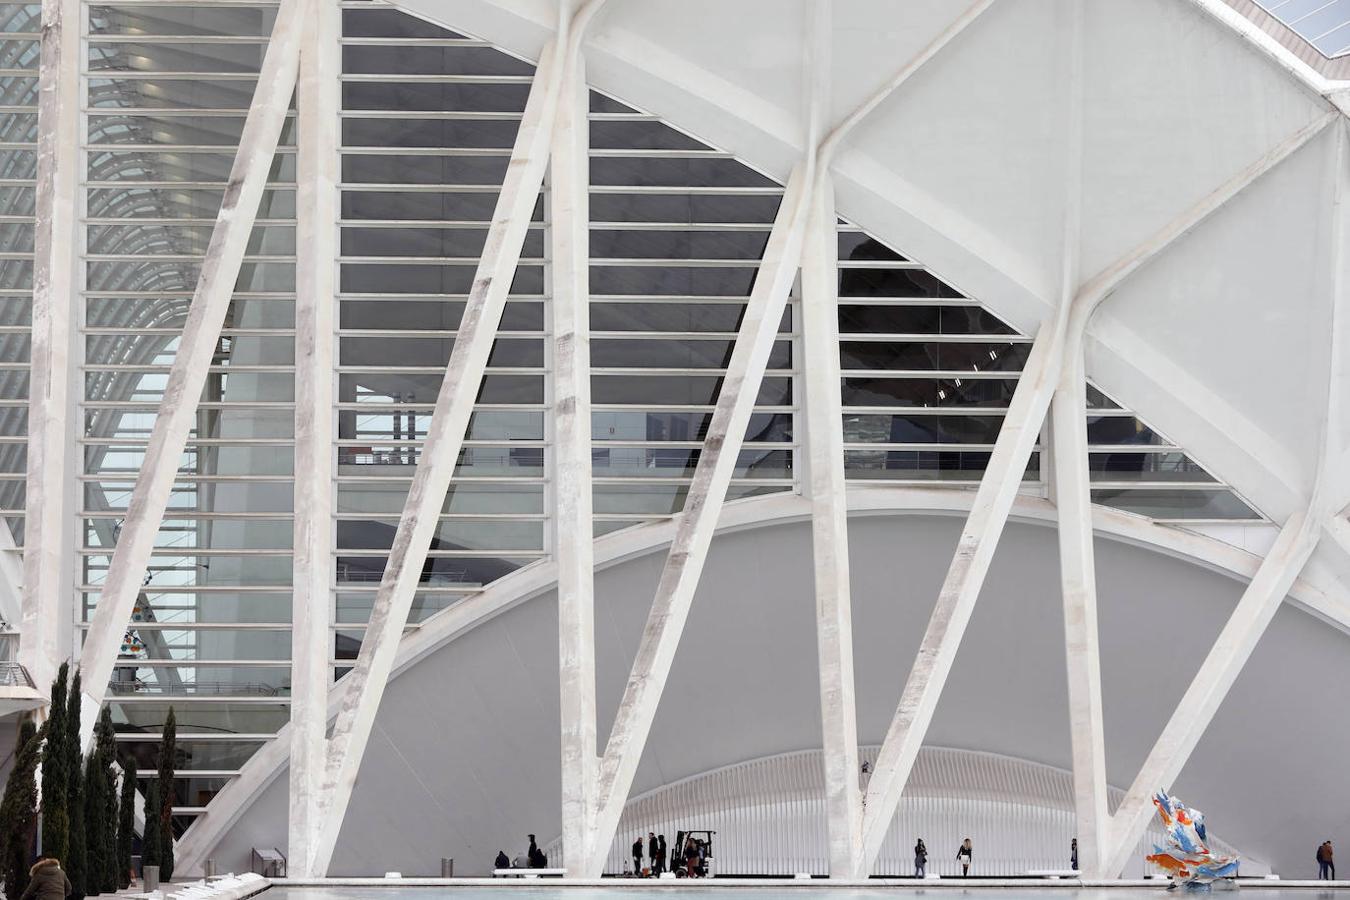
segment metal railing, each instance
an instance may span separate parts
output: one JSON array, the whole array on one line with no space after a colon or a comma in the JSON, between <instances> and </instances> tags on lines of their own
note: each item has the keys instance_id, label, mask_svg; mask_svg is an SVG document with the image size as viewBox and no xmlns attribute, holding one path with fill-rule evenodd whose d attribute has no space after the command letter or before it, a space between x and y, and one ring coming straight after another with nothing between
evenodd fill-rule
<instances>
[{"instance_id":1,"label":"metal railing","mask_svg":"<svg viewBox=\"0 0 1350 900\"><path fill-rule=\"evenodd\" d=\"M138 680L131 682L114 682L109 685L109 693L116 695L154 695L177 696L191 695L204 696L282 696L289 693L288 689L257 682L203 681L187 682L177 685L160 684Z\"/></svg>"}]
</instances>

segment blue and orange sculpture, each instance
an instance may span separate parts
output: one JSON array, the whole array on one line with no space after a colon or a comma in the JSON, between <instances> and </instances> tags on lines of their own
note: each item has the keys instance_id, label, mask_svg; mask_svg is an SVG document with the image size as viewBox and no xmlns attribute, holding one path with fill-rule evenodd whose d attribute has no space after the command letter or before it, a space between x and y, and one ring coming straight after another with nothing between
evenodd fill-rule
<instances>
[{"instance_id":1,"label":"blue and orange sculpture","mask_svg":"<svg viewBox=\"0 0 1350 900\"><path fill-rule=\"evenodd\" d=\"M1189 808L1160 790L1153 798L1169 843L1169 848L1155 846L1155 853L1146 858L1189 888L1204 888L1217 880L1237 877L1239 858L1213 854L1208 847L1203 813Z\"/></svg>"}]
</instances>

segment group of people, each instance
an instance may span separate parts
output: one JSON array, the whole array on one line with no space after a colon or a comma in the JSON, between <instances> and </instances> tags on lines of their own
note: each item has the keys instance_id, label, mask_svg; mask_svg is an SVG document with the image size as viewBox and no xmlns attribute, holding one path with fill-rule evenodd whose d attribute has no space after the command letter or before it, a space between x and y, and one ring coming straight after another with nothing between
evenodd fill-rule
<instances>
[{"instance_id":1,"label":"group of people","mask_svg":"<svg viewBox=\"0 0 1350 900\"><path fill-rule=\"evenodd\" d=\"M928 852L924 842L920 837L915 844L914 853L915 878L925 878L928 859ZM970 838L965 838L956 852L956 858L961 864L963 877L968 876L972 864L973 854L973 844Z\"/></svg>"},{"instance_id":2,"label":"group of people","mask_svg":"<svg viewBox=\"0 0 1350 900\"><path fill-rule=\"evenodd\" d=\"M670 859L665 835L649 832L645 839L640 835L631 846L633 865L632 874L637 877L659 877L667 871L687 877L701 877L706 875L709 850L707 843L690 835L685 841L682 849L676 847L676 858Z\"/></svg>"},{"instance_id":3,"label":"group of people","mask_svg":"<svg viewBox=\"0 0 1350 900\"><path fill-rule=\"evenodd\" d=\"M658 835L649 831L645 843L645 858L650 864L644 868L644 839L640 835L634 842L631 849L633 864L633 874L639 877L658 877L666 871L668 858L667 842L664 834Z\"/></svg>"},{"instance_id":4,"label":"group of people","mask_svg":"<svg viewBox=\"0 0 1350 900\"><path fill-rule=\"evenodd\" d=\"M494 865L494 869L527 868L533 868L540 869L548 867L548 858L538 846L534 834L527 835L529 843L527 852L524 857L518 856L513 860L508 857L504 850L499 850L496 856Z\"/></svg>"}]
</instances>

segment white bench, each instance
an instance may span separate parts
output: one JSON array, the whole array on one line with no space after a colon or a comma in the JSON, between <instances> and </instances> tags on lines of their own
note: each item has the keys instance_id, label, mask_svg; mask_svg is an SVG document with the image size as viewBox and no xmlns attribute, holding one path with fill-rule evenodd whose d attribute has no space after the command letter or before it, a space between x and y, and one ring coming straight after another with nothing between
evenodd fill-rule
<instances>
[{"instance_id":1,"label":"white bench","mask_svg":"<svg viewBox=\"0 0 1350 900\"><path fill-rule=\"evenodd\" d=\"M566 869L562 868L494 868L493 873L494 877L507 877L536 878L542 876L563 877L566 873Z\"/></svg>"},{"instance_id":2,"label":"white bench","mask_svg":"<svg viewBox=\"0 0 1350 900\"><path fill-rule=\"evenodd\" d=\"M1077 878L1081 877L1080 872L1074 869L1033 869L1026 872L1027 876L1032 877L1052 879L1067 878Z\"/></svg>"}]
</instances>

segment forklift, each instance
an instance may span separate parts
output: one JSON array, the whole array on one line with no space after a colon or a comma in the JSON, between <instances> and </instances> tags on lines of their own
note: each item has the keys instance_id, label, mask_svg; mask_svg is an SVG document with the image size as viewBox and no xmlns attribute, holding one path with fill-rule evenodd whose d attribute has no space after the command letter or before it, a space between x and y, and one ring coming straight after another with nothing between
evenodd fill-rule
<instances>
[{"instance_id":1,"label":"forklift","mask_svg":"<svg viewBox=\"0 0 1350 900\"><path fill-rule=\"evenodd\" d=\"M677 831L676 842L670 863L671 869L677 877L711 877L713 873L714 851L713 843L716 832L711 830L696 830L684 831ZM685 856L685 846L691 839L694 843L699 855L691 862Z\"/></svg>"}]
</instances>

